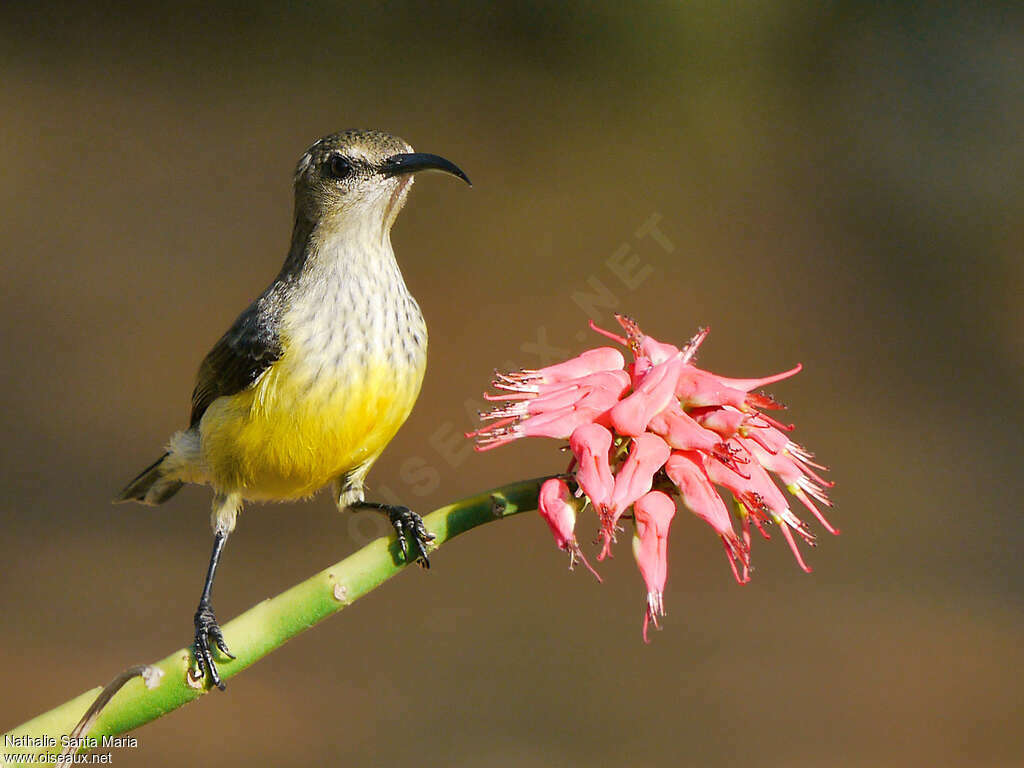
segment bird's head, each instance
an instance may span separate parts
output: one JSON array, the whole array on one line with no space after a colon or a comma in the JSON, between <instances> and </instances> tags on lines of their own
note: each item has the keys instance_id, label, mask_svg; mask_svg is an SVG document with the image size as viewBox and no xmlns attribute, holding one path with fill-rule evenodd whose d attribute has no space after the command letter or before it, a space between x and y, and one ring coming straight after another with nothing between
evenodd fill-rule
<instances>
[{"instance_id":1,"label":"bird's head","mask_svg":"<svg viewBox=\"0 0 1024 768\"><path fill-rule=\"evenodd\" d=\"M323 226L346 229L356 227L385 232L389 230L405 201L415 173L427 170L437 170L456 176L470 184L466 174L448 159L432 154L414 152L412 147L402 139L380 131L370 130L347 130L320 139L311 146L299 161L295 175L296 213L311 222Z\"/></svg>"}]
</instances>

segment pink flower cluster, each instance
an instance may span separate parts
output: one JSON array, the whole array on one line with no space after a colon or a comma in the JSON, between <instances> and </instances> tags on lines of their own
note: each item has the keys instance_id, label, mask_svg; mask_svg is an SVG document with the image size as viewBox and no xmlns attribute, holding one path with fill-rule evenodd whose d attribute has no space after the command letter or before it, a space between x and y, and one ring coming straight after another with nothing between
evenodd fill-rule
<instances>
[{"instance_id":1,"label":"pink flower cluster","mask_svg":"<svg viewBox=\"0 0 1024 768\"><path fill-rule=\"evenodd\" d=\"M570 553L570 567L578 559L597 576L574 537L577 513L589 505L598 513L600 525L598 561L606 558L629 510L634 524L633 552L648 591L643 630L646 643L648 624L664 614L663 594L667 573L667 539L678 501L720 535L734 576L741 585L750 579L751 523L767 539L766 526L776 523L802 569L810 572L799 551L793 532L813 547L816 537L790 507L772 475L833 534L837 534L816 505L831 506L825 490L833 485L818 474L826 468L814 462L813 455L787 437L793 426L783 424L763 412L784 407L756 388L794 376L802 366L758 380L726 378L695 367L692 360L708 329L703 329L681 349L646 336L630 317L617 316L626 336L591 327L631 351L634 360L628 364L618 348L593 348L573 359L540 369L497 375L492 385L501 392L484 398L500 403L481 417L487 424L466 436L475 438L479 452L491 449L523 437L545 437L568 441L573 457L565 474L548 480L541 487L538 506L560 549ZM742 530L738 536L719 488L731 496Z\"/></svg>"}]
</instances>

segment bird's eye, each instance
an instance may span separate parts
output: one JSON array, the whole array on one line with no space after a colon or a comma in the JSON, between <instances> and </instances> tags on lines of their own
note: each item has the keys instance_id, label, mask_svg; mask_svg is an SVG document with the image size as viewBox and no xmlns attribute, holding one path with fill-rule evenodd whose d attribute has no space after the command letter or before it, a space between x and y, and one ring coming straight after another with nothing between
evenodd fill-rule
<instances>
[{"instance_id":1,"label":"bird's eye","mask_svg":"<svg viewBox=\"0 0 1024 768\"><path fill-rule=\"evenodd\" d=\"M335 179L340 180L346 178L352 171L352 166L346 158L340 155L333 155L330 159L328 165L330 175Z\"/></svg>"}]
</instances>

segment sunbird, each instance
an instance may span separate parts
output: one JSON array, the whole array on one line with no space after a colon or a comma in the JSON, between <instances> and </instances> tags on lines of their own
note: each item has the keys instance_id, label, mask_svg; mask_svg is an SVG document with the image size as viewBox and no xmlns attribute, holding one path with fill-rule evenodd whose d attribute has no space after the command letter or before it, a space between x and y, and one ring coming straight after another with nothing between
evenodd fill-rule
<instances>
[{"instance_id":1,"label":"sunbird","mask_svg":"<svg viewBox=\"0 0 1024 768\"><path fill-rule=\"evenodd\" d=\"M245 501L283 501L307 498L329 484L339 509L371 508L387 515L395 530L404 557L428 567L427 548L433 536L427 532L419 515L407 508L364 500L364 481L369 470L408 417L420 391L427 360L427 329L421 310L405 284L391 244L390 231L418 172L434 169L471 182L457 165L438 155L415 152L405 140L376 130L346 130L317 140L299 160L294 177L295 201L292 243L278 276L240 315L201 362L193 394L188 428L171 435L164 454L129 483L116 499L155 505L165 502L187 482L212 486L213 549L194 621L193 650L199 675L224 690L214 659L214 646L232 659L211 605L211 592L220 556Z\"/></svg>"}]
</instances>

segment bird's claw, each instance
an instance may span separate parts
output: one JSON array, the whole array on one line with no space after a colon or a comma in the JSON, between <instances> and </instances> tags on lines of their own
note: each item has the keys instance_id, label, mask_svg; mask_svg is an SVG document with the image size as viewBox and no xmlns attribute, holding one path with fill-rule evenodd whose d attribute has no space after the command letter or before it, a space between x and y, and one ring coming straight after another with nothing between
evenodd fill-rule
<instances>
[{"instance_id":1,"label":"bird's claw","mask_svg":"<svg viewBox=\"0 0 1024 768\"><path fill-rule=\"evenodd\" d=\"M424 568L430 567L427 551L428 544L436 538L426 528L420 515L403 506L392 506L387 509L389 519L396 531L398 542L406 562L410 562L410 538L413 557Z\"/></svg>"},{"instance_id":2,"label":"bird's claw","mask_svg":"<svg viewBox=\"0 0 1024 768\"><path fill-rule=\"evenodd\" d=\"M193 648L193 652L198 670L198 679L203 680L208 672L212 683L221 690L225 689L213 658L213 651L214 647L230 659L236 658L228 649L221 629L217 621L210 603L204 600L199 605L194 618L195 633Z\"/></svg>"}]
</instances>

